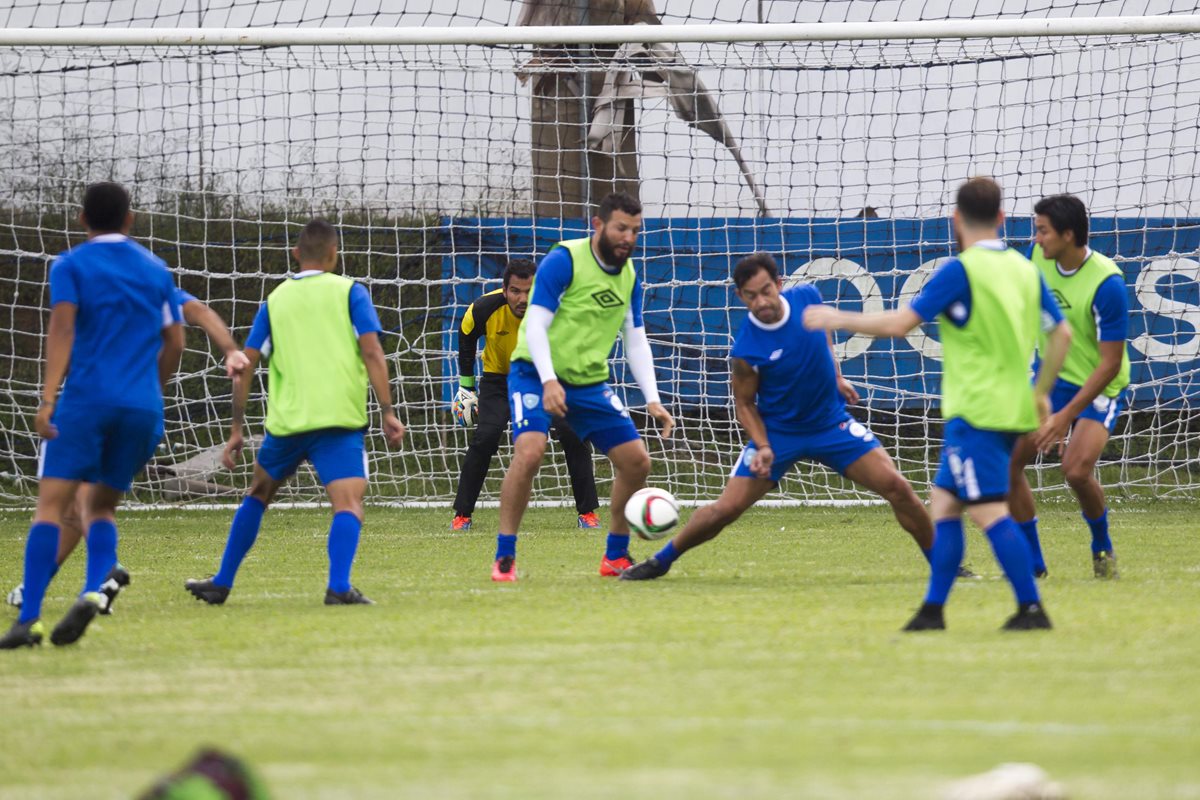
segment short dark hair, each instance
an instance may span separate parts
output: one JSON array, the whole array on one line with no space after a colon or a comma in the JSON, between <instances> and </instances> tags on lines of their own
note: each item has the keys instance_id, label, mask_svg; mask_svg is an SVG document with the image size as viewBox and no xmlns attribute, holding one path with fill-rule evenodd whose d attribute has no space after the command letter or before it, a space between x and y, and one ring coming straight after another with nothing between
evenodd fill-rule
<instances>
[{"instance_id":1,"label":"short dark hair","mask_svg":"<svg viewBox=\"0 0 1200 800\"><path fill-rule=\"evenodd\" d=\"M736 288L740 290L747 282L761 271L766 271L773 283L779 280L778 266L772 256L763 252L757 252L741 258L734 267L733 278Z\"/></svg>"},{"instance_id":2,"label":"short dark hair","mask_svg":"<svg viewBox=\"0 0 1200 800\"><path fill-rule=\"evenodd\" d=\"M958 189L956 205L961 219L969 225L982 226L994 224L1000 215L1002 199L1002 190L998 183L990 177L972 177Z\"/></svg>"},{"instance_id":3,"label":"short dark hair","mask_svg":"<svg viewBox=\"0 0 1200 800\"><path fill-rule=\"evenodd\" d=\"M1082 247L1087 244L1089 233L1089 221L1086 207L1080 199L1070 194L1060 194L1043 198L1034 207L1035 214L1045 216L1056 232L1061 234L1069 230L1073 232L1076 247Z\"/></svg>"},{"instance_id":4,"label":"short dark hair","mask_svg":"<svg viewBox=\"0 0 1200 800\"><path fill-rule=\"evenodd\" d=\"M532 259L524 258L516 258L508 261L507 265L502 274L503 286L507 288L512 278L531 278L535 275L536 269L536 264Z\"/></svg>"},{"instance_id":5,"label":"short dark hair","mask_svg":"<svg viewBox=\"0 0 1200 800\"><path fill-rule=\"evenodd\" d=\"M330 248L337 248L339 240L337 232L333 225L321 218L315 218L306 225L301 232L297 245L298 251L298 259L301 263L305 263L323 260L328 257Z\"/></svg>"},{"instance_id":6,"label":"short dark hair","mask_svg":"<svg viewBox=\"0 0 1200 800\"><path fill-rule=\"evenodd\" d=\"M124 225L131 206L130 196L126 189L118 183L106 181L91 184L86 187L83 200L83 215L85 223L89 230L101 232L119 232Z\"/></svg>"},{"instance_id":7,"label":"short dark hair","mask_svg":"<svg viewBox=\"0 0 1200 800\"><path fill-rule=\"evenodd\" d=\"M598 207L597 216L604 222L609 221L614 210L619 210L632 216L640 215L643 210L642 203L628 193L623 191L611 193L605 196Z\"/></svg>"}]
</instances>

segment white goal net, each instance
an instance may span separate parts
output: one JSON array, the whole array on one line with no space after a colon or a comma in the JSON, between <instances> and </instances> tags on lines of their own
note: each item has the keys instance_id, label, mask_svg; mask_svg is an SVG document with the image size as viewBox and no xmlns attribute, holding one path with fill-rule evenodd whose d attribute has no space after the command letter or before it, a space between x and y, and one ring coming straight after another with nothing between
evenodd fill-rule
<instances>
[{"instance_id":1,"label":"white goal net","mask_svg":"<svg viewBox=\"0 0 1200 800\"><path fill-rule=\"evenodd\" d=\"M635 256L646 286L646 320L664 396L681 425L672 442L649 437L656 483L688 501L714 497L741 445L729 390L728 346L744 314L729 281L732 263L756 249L772 253L790 276L816 282L827 299L847 308L887 309L907 300L955 245L947 219L957 185L972 174L994 175L1005 189L1010 243L1029 243L1033 203L1048 193L1072 192L1090 208L1093 247L1117 259L1130 287L1132 402L1101 462L1101 480L1120 495L1193 496L1200 484L1196 371L1200 363L1200 126L1200 37L1178 16L1158 32L932 38L909 27L892 39L647 43L661 23L871 23L874 31L949 15L949 3L773 2L586 0L516 4L452 0L390 14L347 2L345 14L310 16L306 2L236 1L200 12L158 4L41 1L0 12L0 27L235 27L297 35L292 44L170 43L0 44L0 504L28 505L36 490L36 435L32 432L48 313L48 266L55 255L83 238L74 216L85 184L111 178L131 187L137 216L134 236L173 266L180 285L219 311L242 341L260 304L285 273L300 227L317 214L341 229L344 271L367 286L379 311L408 437L401 451L388 452L378 434L369 438L375 500L450 504L468 434L454 425L447 403L457 383L455 328L468 303L493 287L509 258L542 256L554 242L583 232L591 205L613 187L636 191L645 205L646 226ZM933 328L891 343L844 337L836 344L843 370L864 397L858 411L921 490L937 461L940 351ZM230 386L200 331L191 329L182 370L167 392L167 438L134 492L144 502L206 501L244 489L249 467L231 475L214 468L230 411ZM1004 2L993 21L1198 12L1200 4L1137 2ZM355 43L354 31L472 30L503 25L507 39L486 44ZM821 467L795 469L775 499L802 502L865 498ZM624 43L533 43L518 23L626 25ZM534 489L538 500L567 501L571 491L563 460L554 452ZM302 472L284 499L319 499L314 475ZM349 37L338 44L306 44L301 34L337 28ZM1035 487L1061 487L1052 457L1038 467ZM264 372L251 402L251 430L261 433ZM483 495L494 500L508 451L503 447ZM633 405L640 400L618 356L614 376ZM601 497L608 472L597 458Z\"/></svg>"}]
</instances>

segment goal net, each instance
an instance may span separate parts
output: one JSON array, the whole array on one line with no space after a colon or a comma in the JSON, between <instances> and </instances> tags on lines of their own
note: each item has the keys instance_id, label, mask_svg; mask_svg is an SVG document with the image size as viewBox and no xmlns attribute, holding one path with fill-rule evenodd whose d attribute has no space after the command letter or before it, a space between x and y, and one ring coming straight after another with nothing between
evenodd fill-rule
<instances>
[{"instance_id":1,"label":"goal net","mask_svg":"<svg viewBox=\"0 0 1200 800\"><path fill-rule=\"evenodd\" d=\"M1074 192L1091 210L1092 247L1113 257L1125 273L1130 303L1131 404L1100 464L1101 479L1117 496L1194 496L1200 485L1197 367L1200 363L1200 214L1198 187L1200 40L1185 24L1155 32L932 38L909 27L899 37L782 41L652 42L658 23L869 22L876 36L898 22L943 25L950 3L801 2L557 0L522 5L465 0L406 4L403 13L385 13L363 0L314 18L306 2L256 0L138 17L143 4L39 1L0 12L5 27L241 27L297 35L294 43L102 43L0 47L0 504L28 505L36 491L37 438L33 431L48 315L48 269L54 255L83 239L75 218L84 185L109 178L131 187L137 218L132 234L174 268L179 285L213 307L243 341L259 304L289 270L289 250L312 215L330 218L341 231L344 272L367 286L380 313L407 439L398 452L369 436L374 500L449 505L469 433L455 426L447 404L457 384L455 328L470 301L494 287L509 258L542 256L559 239L583 235L592 204L615 187L638 193L647 212L636 260L646 287L646 322L664 395L680 426L669 443L648 435L656 483L689 502L714 497L741 447L729 389L728 348L745 312L731 290L731 265L753 250L773 253L791 280L813 281L829 301L851 309L886 310L908 300L955 247L948 218L957 184L976 173L995 176L1005 189L1006 235L1015 246L1030 242L1032 205L1047 193ZM929 484L938 456L940 345L931 326L893 343L841 336L835 345L844 372L863 397L855 413L880 437L919 491ZM249 465L230 475L215 467L230 412L230 385L201 332L191 328L181 372L167 390L166 437L134 493L143 502L200 502L232 496L246 487ZM993 20L1197 12L1200 4L1125 2L1003 2ZM782 483L774 499L795 502L867 499L819 466L801 465ZM483 44L383 43L353 34L412 30L464 32L507 25L506 40ZM624 42L553 44L539 25L626 25ZM535 499L564 503L571 496L564 461L554 445L535 488ZM1046 458L1032 479L1039 491L1062 488L1055 457ZM314 474L303 470L283 499L319 500ZM259 371L250 408L251 432L262 434L265 372ZM617 347L613 378L632 405L640 402ZM510 451L504 445L483 497L494 499ZM342 43L306 44L302 34L343 28ZM603 457L596 458L601 497L609 478Z\"/></svg>"}]
</instances>

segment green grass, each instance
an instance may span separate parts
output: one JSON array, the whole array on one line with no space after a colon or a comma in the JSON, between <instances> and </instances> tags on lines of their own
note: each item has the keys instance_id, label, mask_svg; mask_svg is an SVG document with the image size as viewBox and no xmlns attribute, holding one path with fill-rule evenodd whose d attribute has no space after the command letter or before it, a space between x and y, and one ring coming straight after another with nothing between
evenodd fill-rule
<instances>
[{"instance_id":1,"label":"green grass","mask_svg":"<svg viewBox=\"0 0 1200 800\"><path fill-rule=\"evenodd\" d=\"M1200 574L1193 503L1119 507L1113 514L1123 577L1113 584L1092 579L1085 529L1066 503L1043 509L1044 541L1053 576L1043 585L1055 632L1005 635L996 631L1013 604L981 535L970 535L968 559L986 578L954 589L945 634L897 634L923 593L926 565L883 508L758 510L654 584L619 584L596 576L602 537L573 530L569 510L532 511L520 551L521 584L495 587L488 579L495 511L481 511L469 535L448 533L449 512L371 510L354 581L380 604L371 608L324 608L324 512L273 511L226 607L202 607L181 589L182 579L215 569L230 514L213 512L134 512L122 518L122 558L135 577L112 618L99 618L78 646L0 653L0 798L129 798L206 743L221 745L255 763L279 798L932 798L946 781L1014 760L1038 762L1078 798L1200 798ZM17 579L27 518L0 514L3 589ZM45 617L55 623L80 583L83 559L75 557L52 587Z\"/></svg>"}]
</instances>

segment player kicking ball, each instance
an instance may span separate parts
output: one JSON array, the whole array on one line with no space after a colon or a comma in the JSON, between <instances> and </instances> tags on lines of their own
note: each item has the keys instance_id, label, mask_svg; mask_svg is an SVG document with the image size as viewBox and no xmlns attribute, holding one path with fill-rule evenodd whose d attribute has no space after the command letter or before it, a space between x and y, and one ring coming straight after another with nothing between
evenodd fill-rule
<instances>
[{"instance_id":1,"label":"player kicking ball","mask_svg":"<svg viewBox=\"0 0 1200 800\"><path fill-rule=\"evenodd\" d=\"M592 221L593 233L588 237L561 242L543 259L534 279L531 300L520 327L510 369L508 387L515 453L502 483L496 555L491 580L511 583L519 578L515 567L517 535L545 449L552 418L562 417L580 437L608 456L614 468L610 528L599 574L614 577L633 563L628 551L630 531L623 510L633 493L643 487L650 468L649 454L622 401L608 385L610 354L620 331L628 365L664 437L668 436L675 422L659 400L652 355L642 319L642 290L631 257L642 224L640 202L624 192L606 195Z\"/></svg>"},{"instance_id":2,"label":"player kicking ball","mask_svg":"<svg viewBox=\"0 0 1200 800\"><path fill-rule=\"evenodd\" d=\"M399 445L405 428L393 411L387 362L379 340L381 325L366 288L334 272L338 262L338 235L332 225L317 218L306 225L293 252L300 269L273 290L257 314L245 346L249 376L263 354L270 353L266 434L257 454L250 489L234 517L219 571L211 578L186 580L185 589L198 599L215 606L226 602L239 567L257 538L263 515L280 487L305 460L311 462L327 491L334 513L328 537L329 577L324 601L326 605L371 604L350 581L351 571L361 532L367 473L364 433L368 426L367 401L368 382L383 409L383 431L389 446ZM243 417L250 380L237 384L230 437L225 446L224 465L232 469L243 447Z\"/></svg>"},{"instance_id":3,"label":"player kicking ball","mask_svg":"<svg viewBox=\"0 0 1200 800\"><path fill-rule=\"evenodd\" d=\"M677 535L656 555L621 572L621 580L649 580L664 576L683 553L714 538L775 487L797 461L815 460L889 501L899 524L911 535L928 559L933 543L933 528L925 508L873 434L847 413L846 404L858 402L857 392L841 375L826 332L805 330L802 320L805 310L823 303L817 289L807 283L784 290L775 260L765 253L756 253L738 261L733 274L737 295L750 311L736 336L731 353L733 393L737 418L749 439L719 500L696 511Z\"/></svg>"},{"instance_id":4,"label":"player kicking ball","mask_svg":"<svg viewBox=\"0 0 1200 800\"><path fill-rule=\"evenodd\" d=\"M909 307L866 315L811 305L805 312L804 326L813 330L844 330L879 337L901 337L923 322L937 320L944 353L941 409L945 425L941 462L930 498L935 531L931 577L923 606L903 630L917 631L945 629L944 608L964 552L963 511L985 532L1016 597L1018 610L1004 625L1005 630L1050 629L1034 577L1029 544L1008 513L1010 455L1019 436L1038 428L1048 409L1048 398L1071 341L1071 331L1034 264L998 239L1003 220L1001 188L990 178L972 178L958 190L954 222L961 254L941 265ZM1039 372L1031 390L1028 372L1040 331L1047 334Z\"/></svg>"},{"instance_id":5,"label":"player kicking ball","mask_svg":"<svg viewBox=\"0 0 1200 800\"><path fill-rule=\"evenodd\" d=\"M0 650L39 645L45 636L40 617L47 588L54 576L62 526L81 483L91 483L82 517L87 527L87 562L83 593L49 635L55 646L76 642L107 602L100 588L117 564L116 507L153 453L163 433L163 386L177 368L185 343L173 277L161 259L127 237L133 222L128 192L117 183L96 183L86 188L80 220L87 229L88 241L57 258L50 272L51 309L41 401L34 426L43 440L36 512L27 537L24 566L24 595L18 619L0 641Z\"/></svg>"},{"instance_id":6,"label":"player kicking ball","mask_svg":"<svg viewBox=\"0 0 1200 800\"><path fill-rule=\"evenodd\" d=\"M224 353L227 376L231 378L241 374L248 362L245 355L240 351L228 328L218 314L190 293L177 288L176 297L186 324L200 327L214 345ZM84 534L84 524L92 485L82 482L76 493L76 501L68 506L60 525L60 534L54 570L55 574L75 550ZM114 603L122 589L131 583L130 573L118 562L110 571L99 590L104 600L100 613L105 616L112 613ZM7 603L20 610L24 600L24 584L19 584L7 594Z\"/></svg>"}]
</instances>

